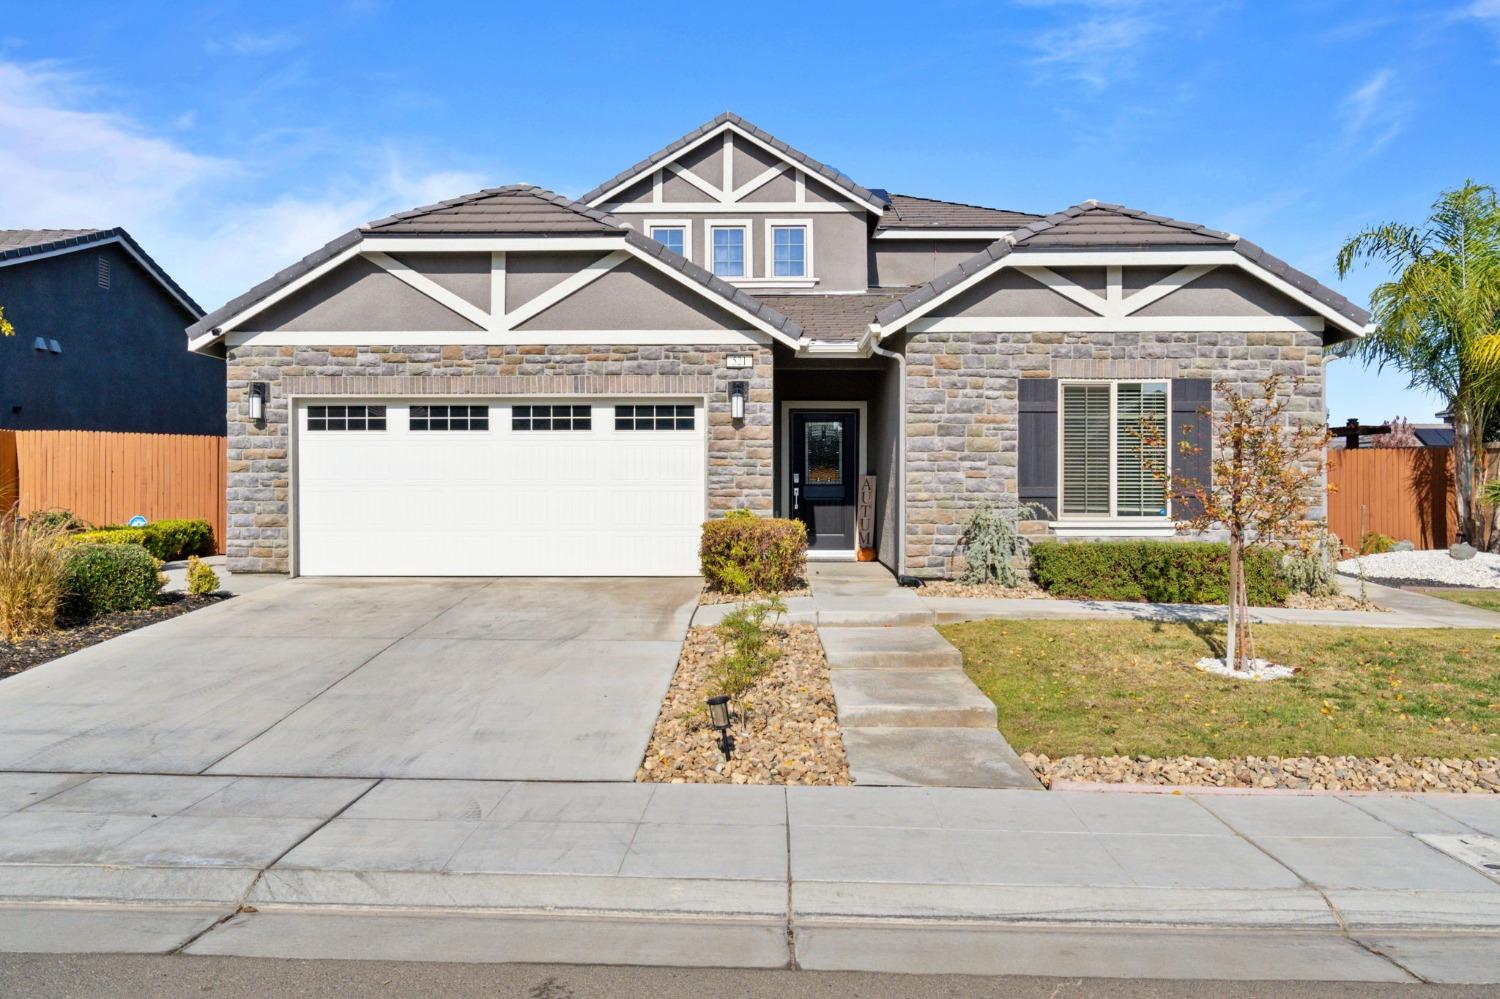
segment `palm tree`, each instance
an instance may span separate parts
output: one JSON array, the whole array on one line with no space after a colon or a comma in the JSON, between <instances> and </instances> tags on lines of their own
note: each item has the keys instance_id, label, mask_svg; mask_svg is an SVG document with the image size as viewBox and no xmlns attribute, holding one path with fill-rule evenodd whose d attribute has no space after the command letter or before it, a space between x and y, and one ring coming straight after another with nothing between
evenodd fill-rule
<instances>
[{"instance_id":1,"label":"palm tree","mask_svg":"<svg viewBox=\"0 0 1500 999\"><path fill-rule=\"evenodd\" d=\"M1460 530L1467 540L1488 549L1494 542L1495 525L1479 495L1485 478L1484 426L1500 399L1500 202L1493 187L1466 181L1462 187L1441 193L1421 226L1390 221L1364 230L1348 240L1338 253L1337 268L1342 278L1362 259L1387 263L1392 277L1375 288L1371 297L1374 331L1340 346L1337 350L1383 368L1389 364L1407 373L1412 385L1440 394L1452 409L1455 428L1452 474Z\"/></svg>"}]
</instances>

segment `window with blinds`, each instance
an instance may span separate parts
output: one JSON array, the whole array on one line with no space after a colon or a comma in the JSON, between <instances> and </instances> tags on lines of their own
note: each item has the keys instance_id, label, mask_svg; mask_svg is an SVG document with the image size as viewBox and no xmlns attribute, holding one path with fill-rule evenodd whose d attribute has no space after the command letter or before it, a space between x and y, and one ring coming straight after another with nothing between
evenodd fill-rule
<instances>
[{"instance_id":1,"label":"window with blinds","mask_svg":"<svg viewBox=\"0 0 1500 999\"><path fill-rule=\"evenodd\" d=\"M1164 382L1063 384L1061 392L1061 511L1064 516L1129 517L1158 517L1167 515L1167 463L1168 385Z\"/></svg>"}]
</instances>

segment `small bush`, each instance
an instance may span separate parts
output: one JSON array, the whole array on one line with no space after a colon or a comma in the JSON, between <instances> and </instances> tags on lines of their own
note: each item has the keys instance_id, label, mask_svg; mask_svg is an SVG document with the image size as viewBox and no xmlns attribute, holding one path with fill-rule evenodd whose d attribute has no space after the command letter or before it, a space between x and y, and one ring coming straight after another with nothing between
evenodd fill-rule
<instances>
[{"instance_id":1,"label":"small bush","mask_svg":"<svg viewBox=\"0 0 1500 999\"><path fill-rule=\"evenodd\" d=\"M1204 604L1226 603L1228 592L1228 545L1223 543L1152 541L1094 542L1065 543L1050 541L1032 545L1032 572L1037 583L1053 595L1061 598ZM1281 571L1281 553L1268 548L1250 547L1245 552L1246 584L1251 605L1270 606L1283 604L1288 594L1288 585Z\"/></svg>"},{"instance_id":2,"label":"small bush","mask_svg":"<svg viewBox=\"0 0 1500 999\"><path fill-rule=\"evenodd\" d=\"M1019 519L1035 519L1042 516L1040 509L1031 504L1023 504L1016 508L1001 511L987 502L976 509L960 541L965 547L966 569L961 578L962 582L975 584L994 583L1010 587L1016 586L1022 577L1015 563L1029 552L1029 541L1019 533Z\"/></svg>"},{"instance_id":3,"label":"small bush","mask_svg":"<svg viewBox=\"0 0 1500 999\"><path fill-rule=\"evenodd\" d=\"M1335 577L1341 543L1336 535L1325 531L1305 546L1295 547L1283 556L1282 573L1291 591L1314 597L1332 596L1339 592Z\"/></svg>"},{"instance_id":4,"label":"small bush","mask_svg":"<svg viewBox=\"0 0 1500 999\"><path fill-rule=\"evenodd\" d=\"M186 573L187 592L191 595L199 596L212 594L218 591L220 584L219 578L213 569L201 561L197 555L193 555L188 558Z\"/></svg>"},{"instance_id":5,"label":"small bush","mask_svg":"<svg viewBox=\"0 0 1500 999\"><path fill-rule=\"evenodd\" d=\"M77 544L66 547L61 576L65 608L71 612L86 616L116 611L145 609L152 605L162 584L158 561L140 544Z\"/></svg>"},{"instance_id":6,"label":"small bush","mask_svg":"<svg viewBox=\"0 0 1500 999\"><path fill-rule=\"evenodd\" d=\"M807 544L806 527L797 520L758 517L749 511L738 510L704 524L700 549L701 571L711 588L728 593L779 593L795 585L805 575Z\"/></svg>"},{"instance_id":7,"label":"small bush","mask_svg":"<svg viewBox=\"0 0 1500 999\"><path fill-rule=\"evenodd\" d=\"M55 522L18 519L14 506L8 513L0 513L0 636L9 641L53 628L62 591L60 575L62 570L61 540L64 532Z\"/></svg>"},{"instance_id":8,"label":"small bush","mask_svg":"<svg viewBox=\"0 0 1500 999\"><path fill-rule=\"evenodd\" d=\"M723 619L717 628L718 634L728 647L728 652L711 666L709 695L723 694L734 700L748 690L771 669L782 653L770 644L767 619L785 613L786 605L777 599L741 605Z\"/></svg>"},{"instance_id":9,"label":"small bush","mask_svg":"<svg viewBox=\"0 0 1500 999\"><path fill-rule=\"evenodd\" d=\"M119 525L98 527L73 536L71 542L77 544L139 544L159 560L170 561L190 556L209 554L212 546L212 527L207 521L188 519L165 519L138 528Z\"/></svg>"},{"instance_id":10,"label":"small bush","mask_svg":"<svg viewBox=\"0 0 1500 999\"><path fill-rule=\"evenodd\" d=\"M1368 531L1361 537L1359 554L1362 556L1367 555L1389 553L1395 546L1395 539L1375 531Z\"/></svg>"},{"instance_id":11,"label":"small bush","mask_svg":"<svg viewBox=\"0 0 1500 999\"><path fill-rule=\"evenodd\" d=\"M33 526L64 532L74 532L87 529L87 525L70 511L62 508L54 508L34 511L26 518L27 523Z\"/></svg>"}]
</instances>

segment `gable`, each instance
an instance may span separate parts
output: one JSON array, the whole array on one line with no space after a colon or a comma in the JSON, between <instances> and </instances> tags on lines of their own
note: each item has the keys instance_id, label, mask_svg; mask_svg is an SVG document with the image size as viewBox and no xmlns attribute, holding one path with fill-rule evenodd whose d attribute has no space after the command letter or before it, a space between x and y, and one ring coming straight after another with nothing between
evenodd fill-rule
<instances>
[{"instance_id":1,"label":"gable","mask_svg":"<svg viewBox=\"0 0 1500 999\"><path fill-rule=\"evenodd\" d=\"M661 274L640 260L629 260L518 326L518 330L528 332L551 330L716 331L745 330L748 324L706 300L703 296Z\"/></svg>"},{"instance_id":2,"label":"gable","mask_svg":"<svg viewBox=\"0 0 1500 999\"><path fill-rule=\"evenodd\" d=\"M990 278L961 293L931 313L935 317L1007 317L1014 316L1087 317L1096 314L1052 290L1035 279L1015 270L1003 269Z\"/></svg>"},{"instance_id":3,"label":"gable","mask_svg":"<svg viewBox=\"0 0 1500 999\"><path fill-rule=\"evenodd\" d=\"M1309 310L1241 269L1220 267L1214 270L1140 310L1136 314L1143 317L1194 316L1303 316Z\"/></svg>"},{"instance_id":4,"label":"gable","mask_svg":"<svg viewBox=\"0 0 1500 999\"><path fill-rule=\"evenodd\" d=\"M246 333L269 332L374 331L479 331L479 327L430 297L419 292L367 258L359 255L245 321L239 328Z\"/></svg>"},{"instance_id":5,"label":"gable","mask_svg":"<svg viewBox=\"0 0 1500 999\"><path fill-rule=\"evenodd\" d=\"M603 254L597 252L582 251L578 252L549 252L508 254L506 261L506 310L512 311L535 299L602 258Z\"/></svg>"},{"instance_id":6,"label":"gable","mask_svg":"<svg viewBox=\"0 0 1500 999\"><path fill-rule=\"evenodd\" d=\"M391 256L477 307L488 308L491 294L490 279L490 260L488 254L418 253L396 253Z\"/></svg>"}]
</instances>

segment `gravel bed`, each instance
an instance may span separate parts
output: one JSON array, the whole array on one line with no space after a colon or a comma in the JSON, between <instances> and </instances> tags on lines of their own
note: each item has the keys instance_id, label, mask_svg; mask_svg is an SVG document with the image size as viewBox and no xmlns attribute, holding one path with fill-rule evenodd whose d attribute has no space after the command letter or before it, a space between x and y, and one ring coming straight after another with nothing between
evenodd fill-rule
<instances>
[{"instance_id":1,"label":"gravel bed","mask_svg":"<svg viewBox=\"0 0 1500 999\"><path fill-rule=\"evenodd\" d=\"M728 604L776 598L784 600L801 597L810 597L813 593L805 581L796 586L776 594L753 594L747 595L727 593L706 588L700 591L699 606Z\"/></svg>"},{"instance_id":2,"label":"gravel bed","mask_svg":"<svg viewBox=\"0 0 1500 999\"><path fill-rule=\"evenodd\" d=\"M851 782L825 656L814 626L793 624L772 630L772 643L784 653L769 673L735 703L731 732L736 746L727 762L717 745L717 734L709 723L705 703L710 664L725 651L715 628L698 626L689 630L676 671L636 778L637 782L808 785L847 785Z\"/></svg>"},{"instance_id":3,"label":"gravel bed","mask_svg":"<svg viewBox=\"0 0 1500 999\"><path fill-rule=\"evenodd\" d=\"M1316 597L1303 593L1292 593L1285 602L1286 607L1292 609L1323 610L1341 610L1375 612L1386 612L1388 609L1373 602L1362 602L1357 598L1343 593Z\"/></svg>"},{"instance_id":4,"label":"gravel bed","mask_svg":"<svg viewBox=\"0 0 1500 999\"><path fill-rule=\"evenodd\" d=\"M973 584L949 580L931 580L915 590L919 596L939 598L949 597L1007 599L1054 599L1051 595L1029 580L1023 580L1017 586L1009 587L996 583Z\"/></svg>"},{"instance_id":5,"label":"gravel bed","mask_svg":"<svg viewBox=\"0 0 1500 999\"><path fill-rule=\"evenodd\" d=\"M177 591L160 594L157 605L145 610L116 612L97 616L91 619L61 619L57 629L12 643L0 639L0 678L26 670L134 630L228 599L228 595L190 596Z\"/></svg>"},{"instance_id":6,"label":"gravel bed","mask_svg":"<svg viewBox=\"0 0 1500 999\"><path fill-rule=\"evenodd\" d=\"M1455 560L1444 549L1382 553L1344 560L1337 564L1338 571L1349 576L1358 576L1362 562L1367 581L1390 585L1431 583L1476 588L1500 588L1500 555L1482 552L1467 560Z\"/></svg>"},{"instance_id":7,"label":"gravel bed","mask_svg":"<svg viewBox=\"0 0 1500 999\"><path fill-rule=\"evenodd\" d=\"M1067 756L1054 759L1028 752L1021 756L1046 787L1058 780L1133 785L1209 786L1213 787L1320 790L1440 791L1474 793L1500 793L1500 757L1465 759L1327 756L1309 757L1248 757L1221 759L1206 757L1101 757Z\"/></svg>"}]
</instances>

